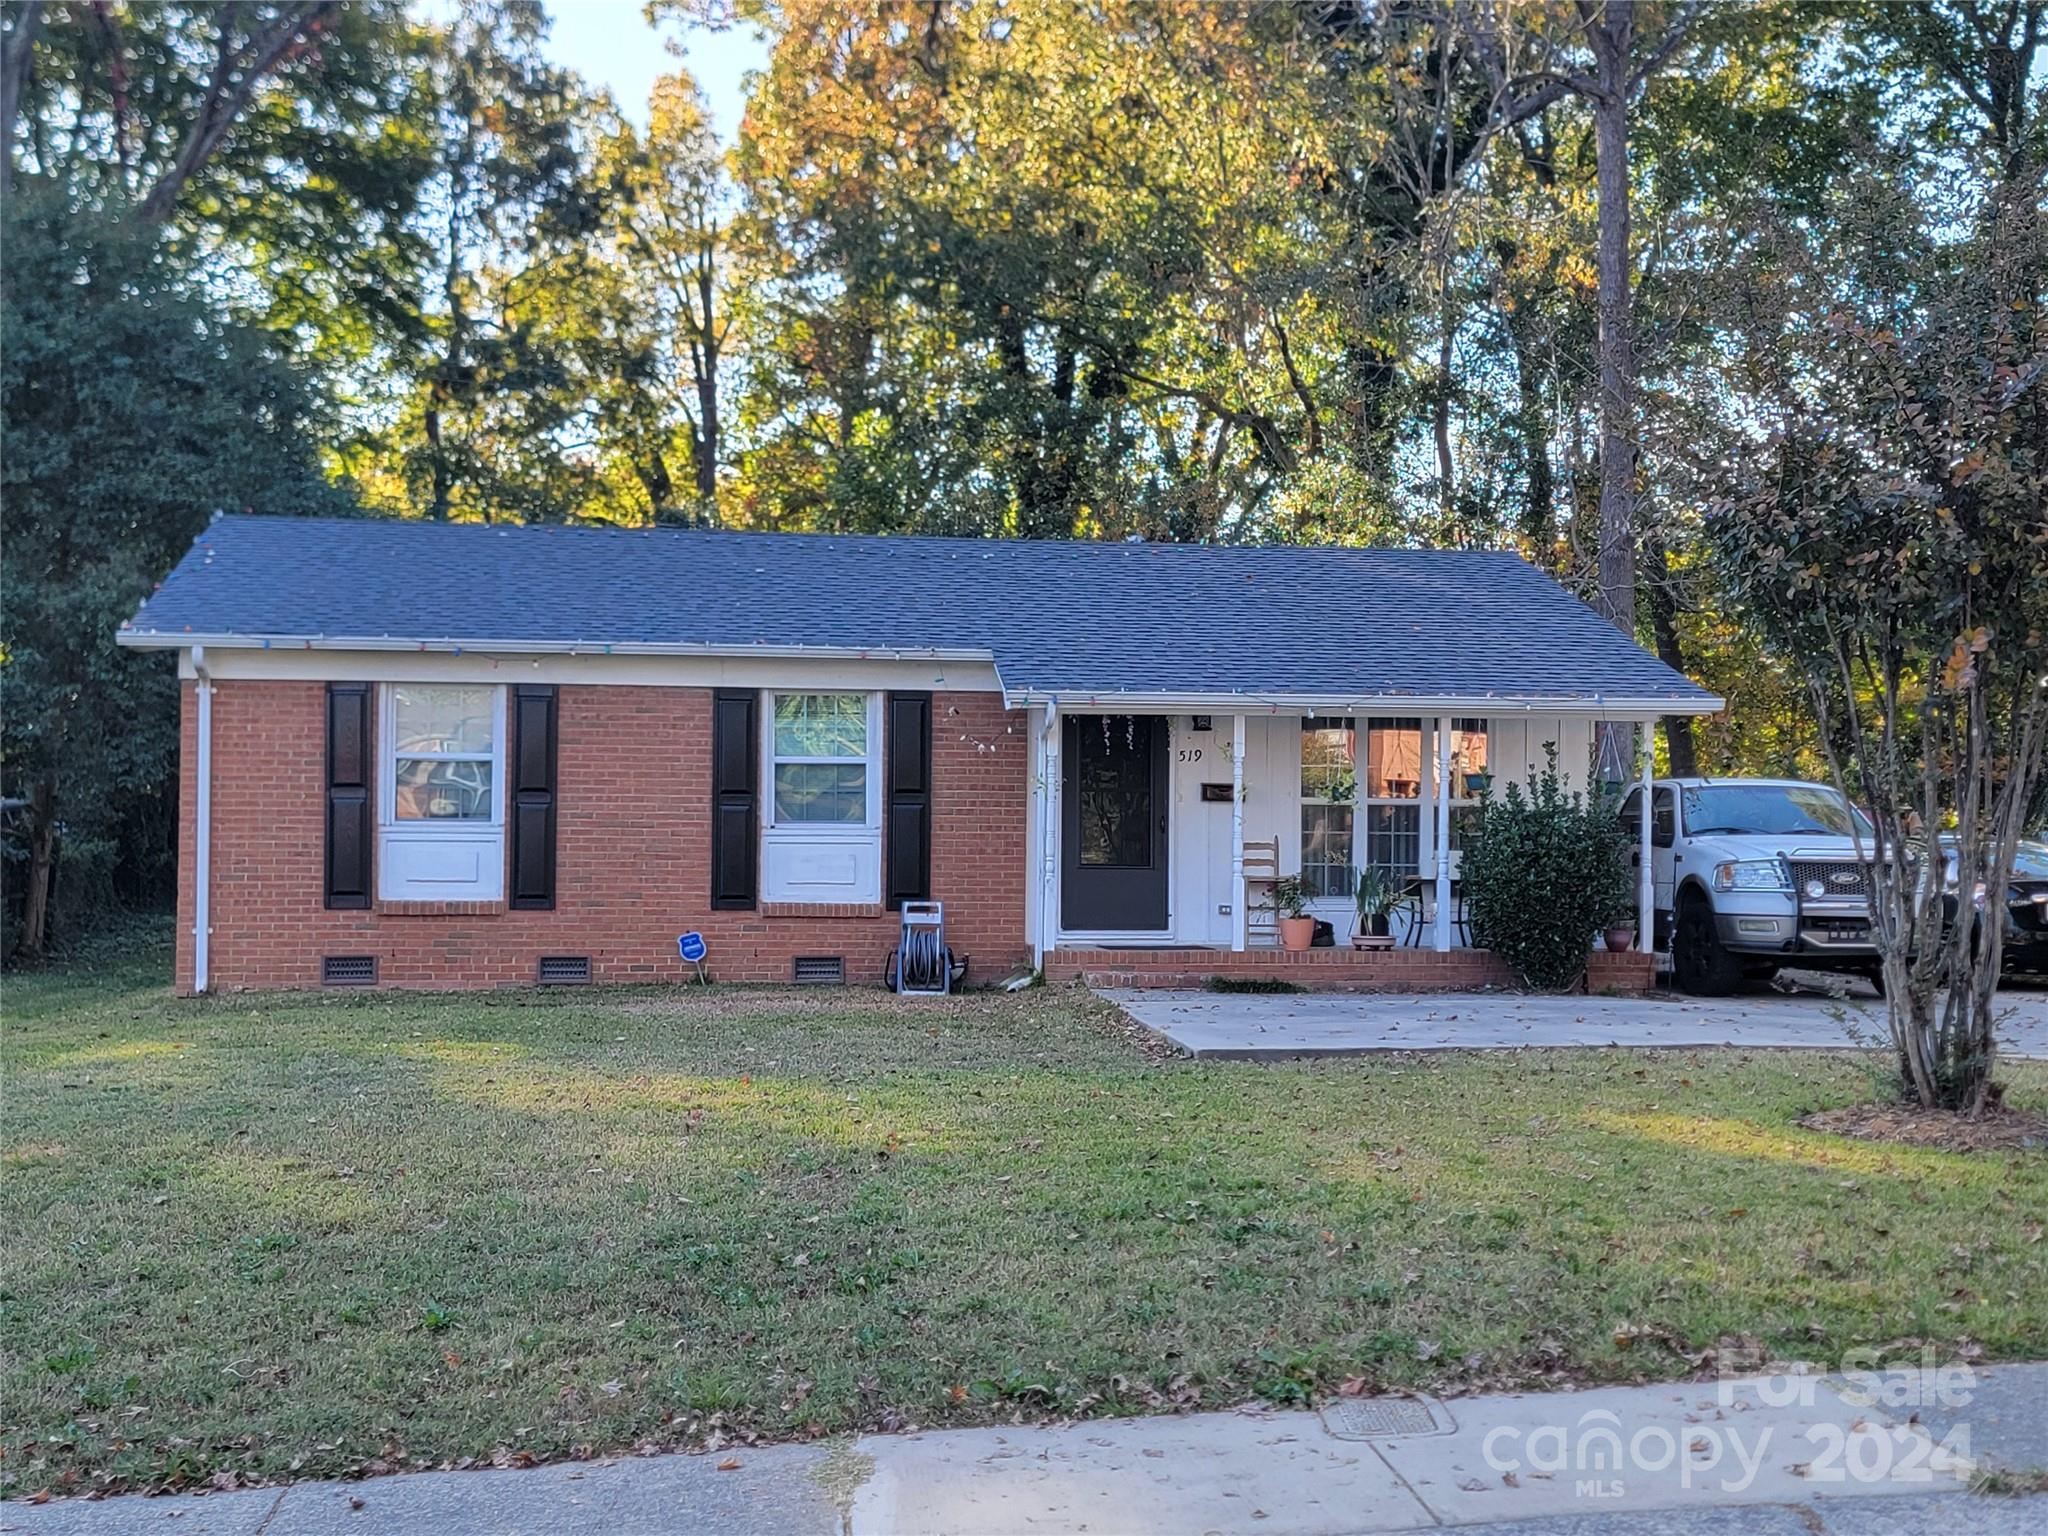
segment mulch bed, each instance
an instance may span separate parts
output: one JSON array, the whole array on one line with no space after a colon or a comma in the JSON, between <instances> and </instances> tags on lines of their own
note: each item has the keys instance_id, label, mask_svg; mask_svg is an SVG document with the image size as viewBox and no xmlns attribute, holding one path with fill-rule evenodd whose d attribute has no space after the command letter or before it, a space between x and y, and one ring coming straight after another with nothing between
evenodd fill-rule
<instances>
[{"instance_id":1,"label":"mulch bed","mask_svg":"<svg viewBox=\"0 0 2048 1536\"><path fill-rule=\"evenodd\" d=\"M2048 1118L1998 1105L1976 1121L1946 1110L1928 1110L1901 1104L1867 1103L1803 1115L1797 1123L1808 1129L1869 1141L1961 1152L2048 1149Z\"/></svg>"}]
</instances>

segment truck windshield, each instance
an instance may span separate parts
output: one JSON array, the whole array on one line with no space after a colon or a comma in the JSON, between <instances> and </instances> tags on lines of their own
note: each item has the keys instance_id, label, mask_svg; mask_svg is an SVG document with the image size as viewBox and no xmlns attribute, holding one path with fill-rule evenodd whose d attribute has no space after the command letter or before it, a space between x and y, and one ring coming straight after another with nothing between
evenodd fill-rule
<instances>
[{"instance_id":1,"label":"truck windshield","mask_svg":"<svg viewBox=\"0 0 2048 1536\"><path fill-rule=\"evenodd\" d=\"M1850 836L1853 823L1866 839L1874 833L1867 819L1834 790L1819 786L1734 784L1694 787L1683 790L1685 823L1689 835L1721 834Z\"/></svg>"}]
</instances>

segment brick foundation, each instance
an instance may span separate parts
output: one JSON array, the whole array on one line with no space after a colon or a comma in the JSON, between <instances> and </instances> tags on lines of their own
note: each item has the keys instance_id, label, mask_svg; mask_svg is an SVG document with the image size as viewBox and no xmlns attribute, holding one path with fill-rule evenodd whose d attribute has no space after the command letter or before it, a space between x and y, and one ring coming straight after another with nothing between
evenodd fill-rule
<instances>
[{"instance_id":1,"label":"brick foundation","mask_svg":"<svg viewBox=\"0 0 2048 1536\"><path fill-rule=\"evenodd\" d=\"M368 911L329 911L323 900L324 683L232 679L215 684L210 985L214 990L318 986L323 955L376 955L381 987L451 989L533 984L541 955L589 955L595 982L660 982L684 977L675 935L694 928L706 935L711 973L721 980L788 981L795 956L842 955L849 982L879 983L898 930L895 914L872 907L709 909L710 691L701 688L563 685L560 694L556 909L510 912L500 903L379 903ZM971 957L975 981L997 978L1031 957L1023 926L1030 739L993 693L940 693L933 698L933 893L945 903L948 943ZM184 684L177 985L191 989L196 727L195 685Z\"/></svg>"}]
</instances>

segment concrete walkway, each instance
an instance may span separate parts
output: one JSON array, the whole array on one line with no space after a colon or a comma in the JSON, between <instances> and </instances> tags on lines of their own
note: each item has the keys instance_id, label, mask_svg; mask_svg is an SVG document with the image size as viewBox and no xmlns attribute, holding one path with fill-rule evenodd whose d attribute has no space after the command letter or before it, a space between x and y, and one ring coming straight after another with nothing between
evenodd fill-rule
<instances>
[{"instance_id":1,"label":"concrete walkway","mask_svg":"<svg viewBox=\"0 0 2048 1536\"><path fill-rule=\"evenodd\" d=\"M1895 1377L1908 1398L1884 1410L1848 1395L1848 1384L1810 1376L1463 1399L1340 1399L1320 1411L1266 1411L1088 1422L1063 1427L961 1430L505 1471L429 1473L188 1497L0 1505L0 1530L36 1536L398 1536L403 1533L581 1536L1060 1536L1342 1536L1456 1526L1499 1536L1650 1536L1904 1536L1904 1532L2017 1533L2048 1530L2048 1498L1992 1499L1963 1492L1973 1468L2048 1468L2048 1366L2006 1366L1958 1374Z\"/></svg>"},{"instance_id":2,"label":"concrete walkway","mask_svg":"<svg viewBox=\"0 0 2048 1536\"><path fill-rule=\"evenodd\" d=\"M1883 1002L1861 985L1848 999L1764 991L1723 1000L1532 995L1497 993L1411 995L1334 993L1221 994L1202 991L1106 989L1101 993L1142 1025L1197 1057L1243 1059L1353 1054L1362 1052L1547 1047L1653 1047L1844 1048L1887 1038ZM2000 1030L2001 1048L2011 1056L2048 1060L2048 989L2008 990L1999 994L2008 1011Z\"/></svg>"}]
</instances>

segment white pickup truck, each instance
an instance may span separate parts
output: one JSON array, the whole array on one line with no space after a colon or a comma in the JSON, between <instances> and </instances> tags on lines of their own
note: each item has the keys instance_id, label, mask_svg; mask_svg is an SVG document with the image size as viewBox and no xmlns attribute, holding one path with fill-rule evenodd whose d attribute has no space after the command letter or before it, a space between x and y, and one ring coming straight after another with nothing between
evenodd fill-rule
<instances>
[{"instance_id":1,"label":"white pickup truck","mask_svg":"<svg viewBox=\"0 0 2048 1536\"><path fill-rule=\"evenodd\" d=\"M1651 787L1651 847L1658 950L1669 949L1678 988L1697 995L1725 996L1746 979L1767 979L1783 966L1847 971L1878 978L1878 956L1871 941L1867 873L1850 833L1860 827L1865 857L1874 843L1869 822L1832 787L1794 780L1680 778L1655 781ZM1631 791L1619 814L1632 842L1639 836L1641 788Z\"/></svg>"}]
</instances>

